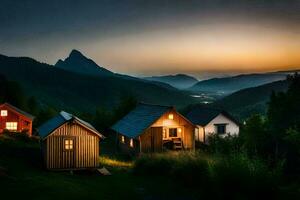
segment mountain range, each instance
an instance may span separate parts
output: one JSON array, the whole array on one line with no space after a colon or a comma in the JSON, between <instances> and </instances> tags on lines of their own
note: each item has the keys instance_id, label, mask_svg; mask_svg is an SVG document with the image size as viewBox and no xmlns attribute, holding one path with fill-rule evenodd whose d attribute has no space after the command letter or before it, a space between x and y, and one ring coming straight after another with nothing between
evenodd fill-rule
<instances>
[{"instance_id":1,"label":"mountain range","mask_svg":"<svg viewBox=\"0 0 300 200\"><path fill-rule=\"evenodd\" d=\"M77 51L72 51L67 59L58 62L55 66L39 62L31 58L23 57L11 57L0 55L0 73L6 76L10 80L16 81L20 83L28 95L35 96L42 103L50 105L59 109L63 109L84 112L93 112L98 107L104 107L111 109L125 96L133 96L139 101L150 103L167 105L184 106L196 101L185 92L180 91L172 87L158 84L132 77L119 75L102 68L79 52ZM97 75L93 74L94 70Z\"/></svg>"},{"instance_id":2,"label":"mountain range","mask_svg":"<svg viewBox=\"0 0 300 200\"><path fill-rule=\"evenodd\" d=\"M28 57L9 57L4 55L0 55L0 73L10 80L19 82L25 90L27 95L35 96L41 104L49 105L58 109L63 109L76 112L94 112L96 108L101 107L111 109L118 104L121 99L127 96L133 96L139 101L155 104L172 105L179 107L183 107L190 104L196 104L200 102L199 98L194 98L191 94L204 91L215 92L223 92L225 97L217 99L211 106L221 107L227 110L239 118L245 118L256 112L261 113L266 113L266 105L272 92L286 91L288 83L285 79L287 74L294 72L294 71L259 74L249 74L223 78L216 78L198 82L195 78L187 75L181 74L166 76L146 77L142 79L112 72L99 65L76 50L72 50L69 56L65 60L60 60L54 65L45 64ZM193 84L187 91L185 88Z\"/></svg>"},{"instance_id":3,"label":"mountain range","mask_svg":"<svg viewBox=\"0 0 300 200\"><path fill-rule=\"evenodd\" d=\"M200 81L188 89L189 90L195 92L215 92L222 93L226 95L246 88L254 87L265 84L280 80L284 80L285 79L287 75L286 73L272 72L271 73L255 74L246 74L229 77L220 78L216 78Z\"/></svg>"},{"instance_id":4,"label":"mountain range","mask_svg":"<svg viewBox=\"0 0 300 200\"><path fill-rule=\"evenodd\" d=\"M239 119L245 119L255 113L264 114L266 113L267 105L268 102L273 91L274 92L283 92L287 90L289 85L287 80L281 80L270 83L254 87L243 89L229 95L215 102L210 106L216 107L220 107L228 111L232 114Z\"/></svg>"},{"instance_id":5,"label":"mountain range","mask_svg":"<svg viewBox=\"0 0 300 200\"><path fill-rule=\"evenodd\" d=\"M178 74L174 75L158 76L144 77L144 79L152 81L156 81L168 84L176 88L181 89L185 89L190 87L197 83L198 81L196 78L188 75L182 74Z\"/></svg>"}]
</instances>

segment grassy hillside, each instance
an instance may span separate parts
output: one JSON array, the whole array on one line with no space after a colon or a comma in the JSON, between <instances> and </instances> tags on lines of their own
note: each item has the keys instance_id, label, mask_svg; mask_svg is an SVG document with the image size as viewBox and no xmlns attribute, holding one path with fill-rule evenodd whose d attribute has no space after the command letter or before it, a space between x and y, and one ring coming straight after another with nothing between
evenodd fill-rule
<instances>
[{"instance_id":1,"label":"grassy hillside","mask_svg":"<svg viewBox=\"0 0 300 200\"><path fill-rule=\"evenodd\" d=\"M75 172L72 174L69 172L53 172L47 171L43 168L38 140L27 140L9 137L2 135L0 137L0 181L1 195L2 199L23 199L24 197L37 200L42 199L109 199L155 199L159 198L164 199L193 199L193 193L189 192L189 188L185 188L180 185L174 184L172 180L157 176L148 177L142 176L137 176L131 173L131 169L128 164L120 161L107 158L107 157L100 159L101 163L112 172L113 176L101 176L95 172L88 171L86 172Z\"/></svg>"},{"instance_id":2,"label":"grassy hillside","mask_svg":"<svg viewBox=\"0 0 300 200\"><path fill-rule=\"evenodd\" d=\"M30 58L23 58L9 57L0 55L0 72L10 80L18 81L22 86L27 94L32 95L42 102L60 109L77 110L87 112L92 112L96 107L101 106L110 108L117 104L120 99L124 96L133 96L139 101L160 104L170 104L178 106L182 106L190 103L194 101L194 99L183 92L174 89L170 89L143 81L139 81L135 79L125 79L118 77L96 77L74 73L62 70L50 65L38 62Z\"/></svg>"},{"instance_id":3,"label":"grassy hillside","mask_svg":"<svg viewBox=\"0 0 300 200\"><path fill-rule=\"evenodd\" d=\"M252 114L256 113L260 113L265 114L267 107L267 103L269 99L272 92L273 91L277 92L286 91L288 87L288 81L284 80L282 81L278 81L260 86L244 89L234 93L220 100L213 104L213 106L222 107L234 115L239 118L244 118L248 117Z\"/></svg>"}]
</instances>

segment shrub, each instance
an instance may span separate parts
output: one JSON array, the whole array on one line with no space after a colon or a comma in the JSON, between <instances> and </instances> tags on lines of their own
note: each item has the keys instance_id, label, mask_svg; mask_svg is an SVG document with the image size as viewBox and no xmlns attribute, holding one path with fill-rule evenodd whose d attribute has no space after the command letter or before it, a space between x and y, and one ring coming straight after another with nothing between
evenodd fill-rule
<instances>
[{"instance_id":1,"label":"shrub","mask_svg":"<svg viewBox=\"0 0 300 200\"><path fill-rule=\"evenodd\" d=\"M281 163L274 169L269 169L267 165L261 160L256 158L250 158L245 154L234 154L227 157L219 158L217 162L212 166L212 181L215 187L217 187L219 192L224 195L224 197L232 199L233 198L237 198L242 195L242 196L253 197L263 197L260 195L276 195L278 183L281 176L282 167Z\"/></svg>"},{"instance_id":2,"label":"shrub","mask_svg":"<svg viewBox=\"0 0 300 200\"><path fill-rule=\"evenodd\" d=\"M257 195L276 195L276 194L281 176L282 166L281 162L276 168L270 169L262 160L254 158L249 158L247 154L239 153L226 155L222 154L207 155L199 152L194 153L188 152L173 152L170 153L147 155L142 156L136 160L133 167L133 171L140 175L153 175L169 177L187 186L197 188L204 197L237 199L243 197L262 197Z\"/></svg>"}]
</instances>

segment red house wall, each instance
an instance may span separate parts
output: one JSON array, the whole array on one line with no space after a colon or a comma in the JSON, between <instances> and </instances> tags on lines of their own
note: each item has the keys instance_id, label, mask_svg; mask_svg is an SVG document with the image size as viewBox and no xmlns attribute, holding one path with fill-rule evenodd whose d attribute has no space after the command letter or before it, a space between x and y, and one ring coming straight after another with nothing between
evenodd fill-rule
<instances>
[{"instance_id":1,"label":"red house wall","mask_svg":"<svg viewBox=\"0 0 300 200\"><path fill-rule=\"evenodd\" d=\"M31 137L32 133L32 120L14 110L10 107L4 104L0 106L0 133L2 133L6 128L6 122L17 122L17 132L21 132L27 130L28 133ZM1 116L1 110L7 110L7 116Z\"/></svg>"}]
</instances>

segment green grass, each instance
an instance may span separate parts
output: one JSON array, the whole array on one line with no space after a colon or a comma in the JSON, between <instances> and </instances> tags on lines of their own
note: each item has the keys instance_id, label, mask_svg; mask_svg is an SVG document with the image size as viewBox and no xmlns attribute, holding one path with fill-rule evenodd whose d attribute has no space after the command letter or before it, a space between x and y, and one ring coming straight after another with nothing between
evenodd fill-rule
<instances>
[{"instance_id":1,"label":"green grass","mask_svg":"<svg viewBox=\"0 0 300 200\"><path fill-rule=\"evenodd\" d=\"M41 156L38 142L35 140L26 141L1 135L0 138L0 182L1 198L4 197L11 199L29 198L33 200L38 199L122 199L194 199L195 194L188 188L184 188L181 184L176 184L170 180L163 177L156 176L152 177L139 176L132 174L132 162L128 161L122 161L110 158L107 156L100 157L100 162L112 172L113 176L101 176L93 172L75 172L72 174L69 172L53 172L45 170L41 164Z\"/></svg>"},{"instance_id":2,"label":"green grass","mask_svg":"<svg viewBox=\"0 0 300 200\"><path fill-rule=\"evenodd\" d=\"M223 156L189 152L171 152L160 154L145 155L133 160L116 156L102 155L98 161L111 172L113 176L101 176L93 171L69 172L58 172L48 171L43 168L41 155L38 140L25 138L18 135L13 136L7 135L0 135L0 184L1 198L18 199L28 197L33 200L38 199L134 199L209 199L252 199L266 196L273 199L298 199L300 192L298 183L286 184L281 179L280 169L269 169L262 160L248 158L243 154L239 154Z\"/></svg>"}]
</instances>

